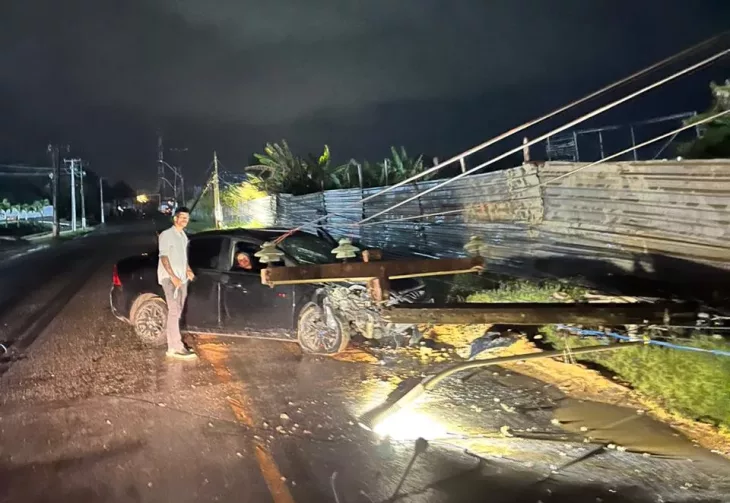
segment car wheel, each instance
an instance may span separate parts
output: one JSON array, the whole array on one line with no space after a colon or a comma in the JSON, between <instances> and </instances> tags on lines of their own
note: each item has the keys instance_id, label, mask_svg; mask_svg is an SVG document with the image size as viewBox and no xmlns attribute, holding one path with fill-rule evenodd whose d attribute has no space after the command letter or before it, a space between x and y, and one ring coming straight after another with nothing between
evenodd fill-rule
<instances>
[{"instance_id":1,"label":"car wheel","mask_svg":"<svg viewBox=\"0 0 730 503\"><path fill-rule=\"evenodd\" d=\"M166 337L165 328L167 316L167 307L165 302L161 297L151 294L143 294L136 299L130 311L130 319L135 332L142 342L151 345L158 346L166 343Z\"/></svg>"},{"instance_id":2,"label":"car wheel","mask_svg":"<svg viewBox=\"0 0 730 503\"><path fill-rule=\"evenodd\" d=\"M349 343L349 334L344 328L341 321L335 316L329 316L329 324L325 320L323 308L314 303L308 303L300 312L297 325L297 332L298 342L305 352L316 354L336 354L344 350Z\"/></svg>"}]
</instances>

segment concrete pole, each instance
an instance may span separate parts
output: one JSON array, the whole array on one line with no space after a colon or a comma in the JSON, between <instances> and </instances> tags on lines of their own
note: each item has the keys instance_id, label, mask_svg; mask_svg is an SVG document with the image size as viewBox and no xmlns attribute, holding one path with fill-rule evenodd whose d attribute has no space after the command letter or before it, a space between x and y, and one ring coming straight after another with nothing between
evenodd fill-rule
<instances>
[{"instance_id":1,"label":"concrete pole","mask_svg":"<svg viewBox=\"0 0 730 503\"><path fill-rule=\"evenodd\" d=\"M222 209L220 199L219 174L217 153L214 151L214 166L213 183L214 205L214 213L215 225L216 229L222 229L222 219L223 221Z\"/></svg>"},{"instance_id":2,"label":"concrete pole","mask_svg":"<svg viewBox=\"0 0 730 503\"><path fill-rule=\"evenodd\" d=\"M84 174L83 163L81 163L80 174L80 186L81 208L81 225L82 229L86 229L87 225L86 224L85 201L84 178Z\"/></svg>"},{"instance_id":3,"label":"concrete pole","mask_svg":"<svg viewBox=\"0 0 730 503\"><path fill-rule=\"evenodd\" d=\"M70 162L70 180L71 202L71 231L77 231L76 222L76 198L75 175L75 162L76 162L73 158Z\"/></svg>"},{"instance_id":4,"label":"concrete pole","mask_svg":"<svg viewBox=\"0 0 730 503\"><path fill-rule=\"evenodd\" d=\"M52 173L51 177L52 181L52 195L53 213L52 236L55 238L59 237L60 233L60 217L58 207L60 196L60 175L61 173L59 159L59 149L57 145L49 145L51 152Z\"/></svg>"},{"instance_id":5,"label":"concrete pole","mask_svg":"<svg viewBox=\"0 0 730 503\"><path fill-rule=\"evenodd\" d=\"M104 200L103 189L103 180L100 176L99 180L100 202L100 212L101 217L100 218L101 224L105 224Z\"/></svg>"},{"instance_id":6,"label":"concrete pole","mask_svg":"<svg viewBox=\"0 0 730 503\"><path fill-rule=\"evenodd\" d=\"M186 205L185 194L184 179L181 173L180 175L180 181L181 201L180 205L184 206Z\"/></svg>"}]
</instances>

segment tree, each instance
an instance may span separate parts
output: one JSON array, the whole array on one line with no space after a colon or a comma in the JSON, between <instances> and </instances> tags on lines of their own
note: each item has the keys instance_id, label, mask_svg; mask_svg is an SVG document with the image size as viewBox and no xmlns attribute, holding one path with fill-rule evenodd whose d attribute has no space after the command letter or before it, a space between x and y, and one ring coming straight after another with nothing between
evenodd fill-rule
<instances>
[{"instance_id":1,"label":"tree","mask_svg":"<svg viewBox=\"0 0 730 503\"><path fill-rule=\"evenodd\" d=\"M392 185L398 183L424 171L425 167L422 156L411 158L404 147L397 148L393 146L390 150L391 156L381 162L373 164L367 161L360 163L352 159L349 164L355 169L344 171L340 176L343 186L350 187L359 187L359 176L356 170L359 165L363 180L362 184L364 188L368 188ZM425 176L421 180L428 180L432 176Z\"/></svg>"},{"instance_id":2,"label":"tree","mask_svg":"<svg viewBox=\"0 0 730 503\"><path fill-rule=\"evenodd\" d=\"M257 173L250 176L251 183L258 189L267 193L287 193L295 195L302 195L339 187L340 181L337 174L344 166L333 167L329 147L325 145L323 153L319 156L309 155L306 159L294 154L286 141L282 140L281 144L275 143L267 143L263 154L255 154L258 165L248 168L249 172Z\"/></svg>"},{"instance_id":3,"label":"tree","mask_svg":"<svg viewBox=\"0 0 730 503\"><path fill-rule=\"evenodd\" d=\"M412 158L408 156L405 147L401 146L399 151L396 147L391 146L391 157L378 164L381 170L381 186L390 185L400 182L420 173L424 170L423 156ZM427 175L420 180L425 180L429 178Z\"/></svg>"},{"instance_id":4,"label":"tree","mask_svg":"<svg viewBox=\"0 0 730 503\"><path fill-rule=\"evenodd\" d=\"M677 148L678 154L688 158L730 158L730 113L700 126L701 137L693 141L681 144ZM724 85L718 85L713 82L709 85L713 96L712 105L707 111L688 120L685 124L691 124L707 118L720 112L730 110L730 80L726 80Z\"/></svg>"},{"instance_id":5,"label":"tree","mask_svg":"<svg viewBox=\"0 0 730 503\"><path fill-rule=\"evenodd\" d=\"M235 209L240 203L265 197L267 193L258 189L255 185L250 182L241 182L237 184L231 184L221 190L220 198L222 206Z\"/></svg>"},{"instance_id":6,"label":"tree","mask_svg":"<svg viewBox=\"0 0 730 503\"><path fill-rule=\"evenodd\" d=\"M308 176L305 163L301 158L293 154L287 142L283 139L281 143L267 143L262 154L254 154L258 164L248 169L256 174L250 177L252 181L260 190L270 193L309 193L312 186L311 176Z\"/></svg>"},{"instance_id":7,"label":"tree","mask_svg":"<svg viewBox=\"0 0 730 503\"><path fill-rule=\"evenodd\" d=\"M8 199L7 198L3 198L0 202L0 211L6 212L6 213L11 210L12 206ZM4 223L7 228L7 224L8 226L7 214L5 220L4 218Z\"/></svg>"},{"instance_id":8,"label":"tree","mask_svg":"<svg viewBox=\"0 0 730 503\"><path fill-rule=\"evenodd\" d=\"M24 205L20 203L11 203L11 211L16 213L17 215L16 220L16 224L19 228L20 224L20 219L19 217Z\"/></svg>"}]
</instances>

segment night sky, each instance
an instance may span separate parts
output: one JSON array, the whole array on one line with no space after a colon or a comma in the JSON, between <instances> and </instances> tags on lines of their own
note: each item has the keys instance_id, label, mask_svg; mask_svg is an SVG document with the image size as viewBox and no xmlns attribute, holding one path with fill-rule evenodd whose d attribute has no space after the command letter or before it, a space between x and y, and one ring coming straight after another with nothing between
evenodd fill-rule
<instances>
[{"instance_id":1,"label":"night sky","mask_svg":"<svg viewBox=\"0 0 730 503\"><path fill-rule=\"evenodd\" d=\"M162 129L168 147L188 147L186 154L166 153L169 162L183 165L189 179L201 178L215 147L228 170L241 169L264 142L286 138L302 155L328 144L337 160L384 157L390 144L405 145L410 152L445 158L730 27L729 0L504 0L5 0L0 9L0 162L46 163L45 146L49 141L71 143L75 153L88 159L99 174L114 179L123 178L138 188L155 187L155 130ZM709 101L708 81L730 78L728 60L591 124L611 123L703 108Z\"/></svg>"}]
</instances>

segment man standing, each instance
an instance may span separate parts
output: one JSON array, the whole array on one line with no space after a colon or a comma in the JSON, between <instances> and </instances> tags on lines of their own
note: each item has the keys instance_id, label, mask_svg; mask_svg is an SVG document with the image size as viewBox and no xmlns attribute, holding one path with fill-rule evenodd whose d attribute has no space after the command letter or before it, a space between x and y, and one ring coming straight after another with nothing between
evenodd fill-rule
<instances>
[{"instance_id":1,"label":"man standing","mask_svg":"<svg viewBox=\"0 0 730 503\"><path fill-rule=\"evenodd\" d=\"M168 309L168 314L166 326L167 340L167 356L182 359L194 359L198 356L191 350L185 347L180 332L180 318L186 302L188 282L194 280L194 275L188 264L187 253L188 239L184 231L189 221L189 209L180 206L175 212L173 219L173 226L160 233L159 242L158 283L163 287Z\"/></svg>"}]
</instances>

